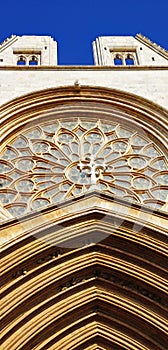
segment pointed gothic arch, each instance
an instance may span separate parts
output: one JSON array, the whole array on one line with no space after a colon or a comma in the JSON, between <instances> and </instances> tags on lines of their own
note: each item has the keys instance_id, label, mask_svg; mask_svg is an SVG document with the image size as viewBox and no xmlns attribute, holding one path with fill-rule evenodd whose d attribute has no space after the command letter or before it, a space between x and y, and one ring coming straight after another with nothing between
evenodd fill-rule
<instances>
[{"instance_id":1,"label":"pointed gothic arch","mask_svg":"<svg viewBox=\"0 0 168 350\"><path fill-rule=\"evenodd\" d=\"M4 333L3 343L7 349L24 348L64 349L82 349L89 345L110 344L117 349L155 349L162 348L166 342L166 248L164 235L147 223L135 233L134 220L131 213L122 218L115 214L114 203L108 208L107 196L94 193L77 200L77 205L71 202L68 211L70 215L70 206L74 214L67 216L64 211L67 207L67 203L56 209L52 208L52 214L42 225L37 223L39 219L36 214L32 228L26 229L30 223L30 217L20 223L25 232L13 240L8 241L4 251L5 255L2 261L3 279L9 283L2 288ZM85 208L85 214L79 216L81 199ZM11 230L12 225L19 227L16 223L9 222L6 229ZM63 214L62 219L56 214L62 210ZM75 205L77 212L73 211ZM106 211L104 205L106 201Z\"/></svg>"}]
</instances>

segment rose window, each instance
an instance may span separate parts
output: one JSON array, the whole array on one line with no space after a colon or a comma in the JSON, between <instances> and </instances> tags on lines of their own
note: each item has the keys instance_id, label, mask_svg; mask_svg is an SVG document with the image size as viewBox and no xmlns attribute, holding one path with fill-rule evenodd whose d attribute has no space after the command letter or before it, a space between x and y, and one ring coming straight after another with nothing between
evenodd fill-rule
<instances>
[{"instance_id":1,"label":"rose window","mask_svg":"<svg viewBox=\"0 0 168 350\"><path fill-rule=\"evenodd\" d=\"M0 169L0 198L2 205L12 216L16 217L31 211L78 196L94 189L103 191L114 196L121 197L127 201L138 203L157 209L166 210L166 206L168 194L168 167L165 155L147 136L143 136L135 130L130 129L119 124L108 121L98 120L87 121L83 119L75 119L72 121L59 120L55 122L47 122L24 131L7 145L1 154Z\"/></svg>"}]
</instances>

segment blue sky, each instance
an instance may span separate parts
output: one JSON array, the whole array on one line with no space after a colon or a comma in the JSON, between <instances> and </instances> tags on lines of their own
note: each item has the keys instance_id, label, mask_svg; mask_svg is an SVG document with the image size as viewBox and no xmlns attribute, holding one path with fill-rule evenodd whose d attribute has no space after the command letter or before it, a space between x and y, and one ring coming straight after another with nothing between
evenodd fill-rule
<instances>
[{"instance_id":1,"label":"blue sky","mask_svg":"<svg viewBox=\"0 0 168 350\"><path fill-rule=\"evenodd\" d=\"M44 0L2 0L0 7L0 42L12 34L23 35L23 34L38 35L52 35L58 43L58 57L60 65L88 65L93 64L92 49L91 43L97 36L114 35L134 35L137 33L141 33L168 50L168 0L143 0L139 1L133 0Z\"/></svg>"}]
</instances>

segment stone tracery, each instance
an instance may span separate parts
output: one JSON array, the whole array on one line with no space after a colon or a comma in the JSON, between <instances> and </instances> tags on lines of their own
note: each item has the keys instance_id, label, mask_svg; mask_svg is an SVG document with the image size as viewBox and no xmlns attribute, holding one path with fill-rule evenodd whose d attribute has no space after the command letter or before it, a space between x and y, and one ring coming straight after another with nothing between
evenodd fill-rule
<instances>
[{"instance_id":1,"label":"stone tracery","mask_svg":"<svg viewBox=\"0 0 168 350\"><path fill-rule=\"evenodd\" d=\"M39 209L48 205L86 192L94 187L98 189L133 202L141 203L153 208L165 210L168 187L168 169L166 157L156 145L147 137L142 136L136 131L116 123L102 120L90 120L83 118L73 118L73 121L61 120L54 122L47 122L24 131L11 142L3 151L0 164L0 198L4 208L8 210L12 216L16 217L32 210Z\"/></svg>"}]
</instances>

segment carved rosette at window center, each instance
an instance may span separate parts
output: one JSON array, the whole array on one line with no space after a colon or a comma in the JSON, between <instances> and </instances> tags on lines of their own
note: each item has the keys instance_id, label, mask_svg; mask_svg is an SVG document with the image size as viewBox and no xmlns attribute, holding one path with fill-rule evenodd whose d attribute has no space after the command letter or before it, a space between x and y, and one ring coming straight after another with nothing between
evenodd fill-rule
<instances>
[{"instance_id":1,"label":"carved rosette at window center","mask_svg":"<svg viewBox=\"0 0 168 350\"><path fill-rule=\"evenodd\" d=\"M81 160L78 162L71 164L65 172L66 175L67 173L67 178L68 178L75 183L81 185L96 185L98 180L102 174L106 172L107 167L101 158L97 159L96 159L92 156L88 157L84 158L86 159Z\"/></svg>"}]
</instances>

